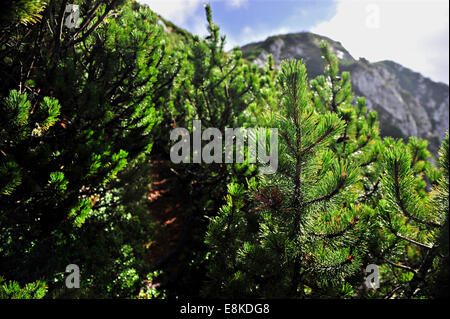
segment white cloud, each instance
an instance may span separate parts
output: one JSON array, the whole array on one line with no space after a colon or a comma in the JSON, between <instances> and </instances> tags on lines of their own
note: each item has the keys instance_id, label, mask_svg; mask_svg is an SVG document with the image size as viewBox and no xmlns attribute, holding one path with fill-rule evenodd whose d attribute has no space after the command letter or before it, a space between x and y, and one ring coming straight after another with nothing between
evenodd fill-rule
<instances>
[{"instance_id":1,"label":"white cloud","mask_svg":"<svg viewBox=\"0 0 450 319\"><path fill-rule=\"evenodd\" d=\"M253 33L253 29L249 26L245 26L242 31L243 34L247 35L251 35Z\"/></svg>"},{"instance_id":2,"label":"white cloud","mask_svg":"<svg viewBox=\"0 0 450 319\"><path fill-rule=\"evenodd\" d=\"M385 1L379 0L347 1L337 0L337 10L335 16L328 21L322 22L311 29L312 32L327 36L341 43L355 58L364 57L371 61L376 61L389 59L399 63L436 81L449 83L449 44L448 40L449 32L449 2L445 0L440 1L434 0L429 1L399 0Z\"/></svg>"},{"instance_id":3,"label":"white cloud","mask_svg":"<svg viewBox=\"0 0 450 319\"><path fill-rule=\"evenodd\" d=\"M259 29L256 32L253 27L245 26L242 30L239 36L232 37L231 34L226 32L226 30L221 30L227 35L226 39L225 50L230 50L236 46L240 46L254 42L264 41L266 39L271 36L289 33L295 31L288 27L282 27L275 29Z\"/></svg>"},{"instance_id":4,"label":"white cloud","mask_svg":"<svg viewBox=\"0 0 450 319\"><path fill-rule=\"evenodd\" d=\"M254 42L258 42L266 40L268 37L278 35L290 33L299 31L294 28L290 26L282 26L274 29L267 27L257 27L245 26L238 35L232 36L230 32L227 32L226 28L221 28L221 33L226 35L225 50L230 50L236 46L242 46Z\"/></svg>"},{"instance_id":5,"label":"white cloud","mask_svg":"<svg viewBox=\"0 0 450 319\"><path fill-rule=\"evenodd\" d=\"M247 0L230 0L226 2L228 3L226 4L230 4L228 5L234 8L239 8L246 4L249 1Z\"/></svg>"},{"instance_id":6,"label":"white cloud","mask_svg":"<svg viewBox=\"0 0 450 319\"><path fill-rule=\"evenodd\" d=\"M202 11L203 15L200 17L198 17L194 19L189 19L189 26L186 26L189 31L190 32L197 35L201 37L204 37L208 35L208 23L205 17L203 12Z\"/></svg>"},{"instance_id":7,"label":"white cloud","mask_svg":"<svg viewBox=\"0 0 450 319\"><path fill-rule=\"evenodd\" d=\"M198 9L201 8L204 3L208 3L216 1L226 1L227 6L233 9L237 9L247 5L249 0L138 0L139 3L143 4L147 4L151 9L172 22L179 25L184 23L194 17L198 13Z\"/></svg>"},{"instance_id":8,"label":"white cloud","mask_svg":"<svg viewBox=\"0 0 450 319\"><path fill-rule=\"evenodd\" d=\"M166 19L167 19L176 24L182 24L189 18L195 15L196 11L203 2L206 2L203 0L138 0L139 3L143 4L147 4L151 9L159 14Z\"/></svg>"}]
</instances>

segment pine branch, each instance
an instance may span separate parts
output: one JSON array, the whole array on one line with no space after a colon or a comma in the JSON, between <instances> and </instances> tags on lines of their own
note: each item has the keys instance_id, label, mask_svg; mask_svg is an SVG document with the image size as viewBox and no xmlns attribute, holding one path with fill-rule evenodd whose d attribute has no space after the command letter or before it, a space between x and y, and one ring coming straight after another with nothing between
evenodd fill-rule
<instances>
[{"instance_id":1,"label":"pine branch","mask_svg":"<svg viewBox=\"0 0 450 319\"><path fill-rule=\"evenodd\" d=\"M110 4L106 7L104 14L100 17L98 19L94 25L85 32L84 32L82 36L77 39L73 38L68 42L67 47L71 46L83 41L97 28L99 24L103 22L103 21L114 7L120 0L112 0ZM86 29L87 27L87 23L85 27ZM84 29L82 30L78 30L80 31L84 31ZM93 18L92 16L91 21Z\"/></svg>"},{"instance_id":2,"label":"pine branch","mask_svg":"<svg viewBox=\"0 0 450 319\"><path fill-rule=\"evenodd\" d=\"M71 37L69 40L69 43L73 41L74 37L75 38L86 29L91 22L95 16L96 11L98 10L103 3L100 1L99 1L96 6L94 6L91 10L86 16L86 17L83 22L83 23Z\"/></svg>"},{"instance_id":3,"label":"pine branch","mask_svg":"<svg viewBox=\"0 0 450 319\"><path fill-rule=\"evenodd\" d=\"M340 178L335 189L330 193L320 197L306 202L305 205L310 205L318 202L325 201L330 199L339 193L339 192L345 184L345 178Z\"/></svg>"},{"instance_id":4,"label":"pine branch","mask_svg":"<svg viewBox=\"0 0 450 319\"><path fill-rule=\"evenodd\" d=\"M291 141L287 132L283 131L282 130L281 135L285 141L287 146L288 146L289 150L297 157L298 153L296 148L292 145Z\"/></svg>"},{"instance_id":5,"label":"pine branch","mask_svg":"<svg viewBox=\"0 0 450 319\"><path fill-rule=\"evenodd\" d=\"M441 226L440 224L430 221L426 221L416 217L409 213L405 206L405 204L400 194L400 185L399 178L398 174L399 174L398 160L396 159L395 158L394 167L394 179L395 197L403 215L407 217L416 222L427 225L431 227L440 228Z\"/></svg>"},{"instance_id":6,"label":"pine branch","mask_svg":"<svg viewBox=\"0 0 450 319\"><path fill-rule=\"evenodd\" d=\"M437 248L436 246L434 247L428 251L422 264L418 271L415 273L412 279L407 285L405 291L406 296L410 298L414 296L418 290L418 286L424 281L427 273L432 266L434 258L435 258L437 252Z\"/></svg>"},{"instance_id":7,"label":"pine branch","mask_svg":"<svg viewBox=\"0 0 450 319\"><path fill-rule=\"evenodd\" d=\"M331 233L317 233L311 232L308 234L317 237L331 239L338 237L339 237L345 234L349 231L354 229L354 225L351 223L349 223L344 229ZM356 221L358 220L357 218Z\"/></svg>"},{"instance_id":8,"label":"pine branch","mask_svg":"<svg viewBox=\"0 0 450 319\"><path fill-rule=\"evenodd\" d=\"M410 243L423 248L428 249L432 249L433 247L416 241L406 237L394 231L393 233L397 238L402 239Z\"/></svg>"},{"instance_id":9,"label":"pine branch","mask_svg":"<svg viewBox=\"0 0 450 319\"><path fill-rule=\"evenodd\" d=\"M405 287L402 286L404 285L399 285L401 286L398 286L384 296L383 299L389 299L399 290Z\"/></svg>"},{"instance_id":10,"label":"pine branch","mask_svg":"<svg viewBox=\"0 0 450 319\"><path fill-rule=\"evenodd\" d=\"M309 145L309 146L305 148L300 150L301 153L305 153L309 151L320 143L328 137L333 133L335 128L336 128L336 125L334 125L331 127L321 136L313 143Z\"/></svg>"},{"instance_id":11,"label":"pine branch","mask_svg":"<svg viewBox=\"0 0 450 319\"><path fill-rule=\"evenodd\" d=\"M423 244L407 237L400 234L394 229L389 213L387 213L388 223L388 227L392 234L398 238L406 241L417 246L427 249L432 249L432 247L425 244Z\"/></svg>"},{"instance_id":12,"label":"pine branch","mask_svg":"<svg viewBox=\"0 0 450 319\"><path fill-rule=\"evenodd\" d=\"M397 264L391 261L386 258L384 258L384 262L385 261L392 266L398 268L411 272L415 274L417 274L417 271L410 267L405 265Z\"/></svg>"}]
</instances>

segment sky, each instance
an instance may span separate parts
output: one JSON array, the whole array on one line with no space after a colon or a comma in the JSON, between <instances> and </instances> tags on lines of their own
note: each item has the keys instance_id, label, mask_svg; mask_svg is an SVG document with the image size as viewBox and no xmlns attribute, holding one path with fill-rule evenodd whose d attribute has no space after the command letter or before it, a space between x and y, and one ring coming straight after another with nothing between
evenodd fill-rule
<instances>
[{"instance_id":1,"label":"sky","mask_svg":"<svg viewBox=\"0 0 450 319\"><path fill-rule=\"evenodd\" d=\"M295 32L308 31L326 36L341 43L355 59L363 57L372 62L391 60L420 73L438 82L449 83L449 0L206 0L136 0L141 3L149 5L152 10L179 26L193 33L203 36L207 34L204 3L210 3L214 22L219 25L221 34L226 35L226 49L252 42L265 40L268 36Z\"/></svg>"}]
</instances>

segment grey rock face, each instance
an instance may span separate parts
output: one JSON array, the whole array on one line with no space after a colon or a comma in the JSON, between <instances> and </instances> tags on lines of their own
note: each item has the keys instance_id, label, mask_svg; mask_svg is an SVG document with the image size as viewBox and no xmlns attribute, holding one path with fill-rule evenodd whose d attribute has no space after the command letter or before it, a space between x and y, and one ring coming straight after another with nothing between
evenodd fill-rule
<instances>
[{"instance_id":1,"label":"grey rock face","mask_svg":"<svg viewBox=\"0 0 450 319\"><path fill-rule=\"evenodd\" d=\"M364 59L355 60L340 43L319 35L306 32L271 37L262 42L249 44L242 47L243 57L254 62L259 66L265 65L268 55L272 54L276 68L278 67L283 59L303 59L308 69L309 78L313 78L323 73L323 65L319 45L322 40L327 40L333 53L339 58L341 71L350 71L354 94L366 97L368 108L375 110L379 113L381 135L386 136L401 137L416 136L429 140L429 148L434 154L438 150L440 142L449 126L449 86L443 83L437 83L392 61L384 61L371 63Z\"/></svg>"}]
</instances>

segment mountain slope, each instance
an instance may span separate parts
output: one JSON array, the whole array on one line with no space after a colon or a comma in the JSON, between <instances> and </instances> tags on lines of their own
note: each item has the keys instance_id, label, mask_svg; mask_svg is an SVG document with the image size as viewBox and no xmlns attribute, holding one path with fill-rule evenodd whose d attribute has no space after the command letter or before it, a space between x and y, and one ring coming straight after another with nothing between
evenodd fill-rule
<instances>
[{"instance_id":1,"label":"mountain slope","mask_svg":"<svg viewBox=\"0 0 450 319\"><path fill-rule=\"evenodd\" d=\"M244 58L261 66L265 64L269 54L273 55L275 66L279 66L282 59L303 59L307 66L309 78L313 78L323 73L323 67L319 45L322 40L327 40L333 52L339 58L341 71L350 71L354 91L358 95L366 97L368 108L379 112L380 128L382 136L406 137L415 136L428 139L430 152L436 153L442 139L449 126L449 86L443 83L437 83L392 61L384 61L371 63L363 58L356 60L350 54L340 43L323 36L307 32L296 33L269 37L265 41L247 44L241 48Z\"/></svg>"}]
</instances>

